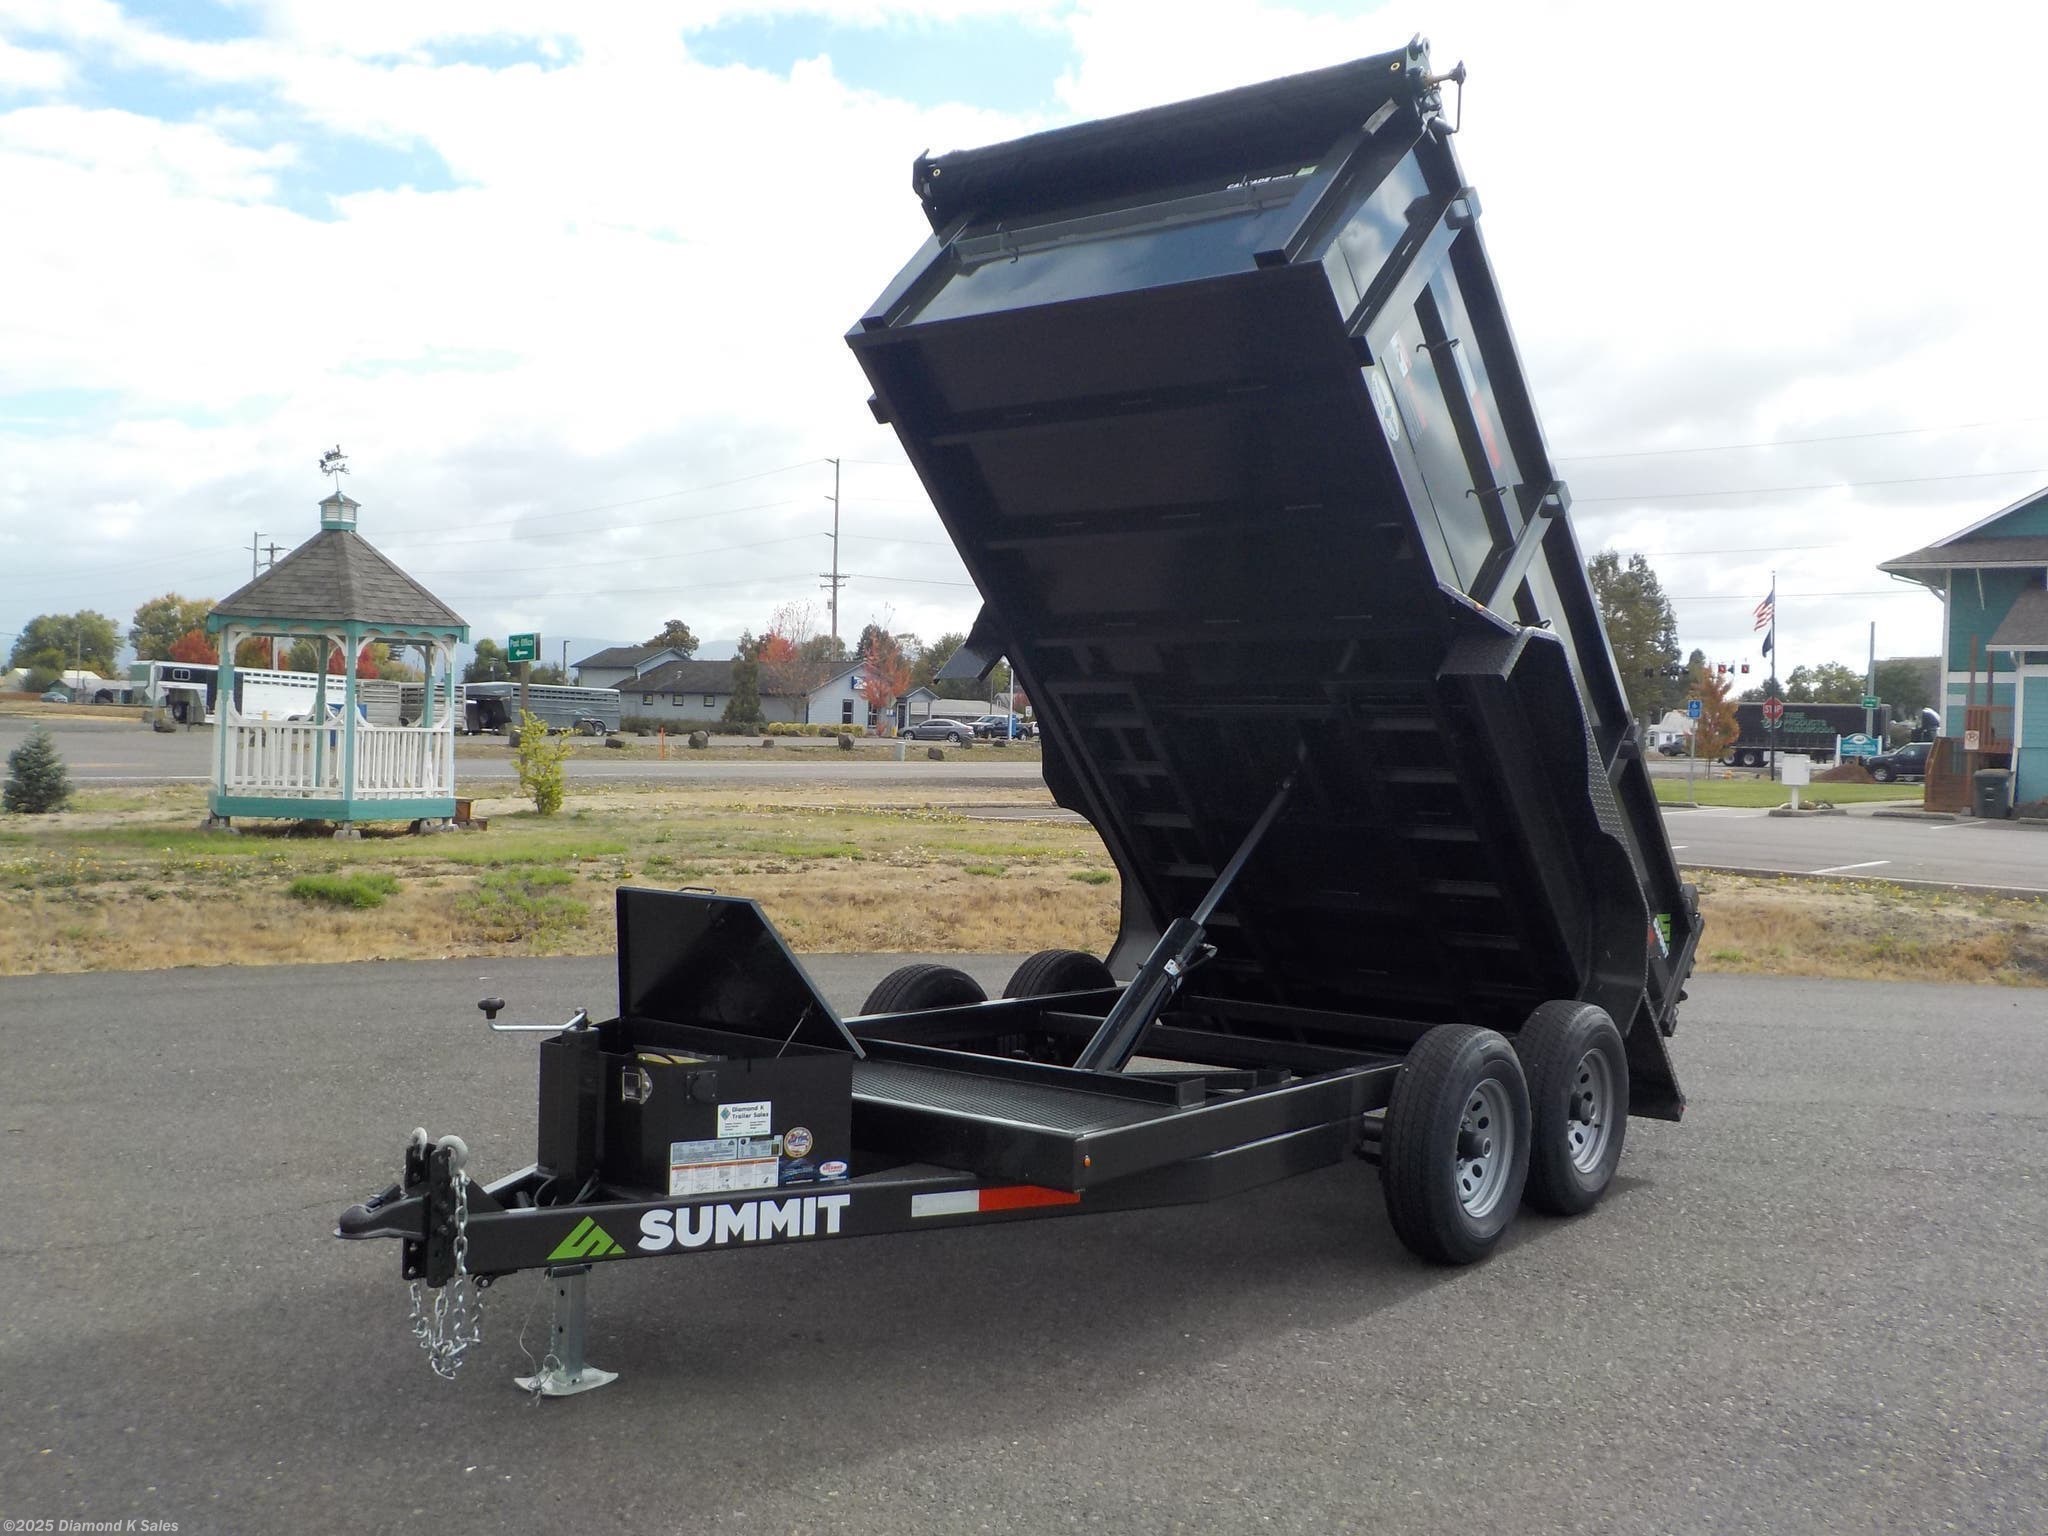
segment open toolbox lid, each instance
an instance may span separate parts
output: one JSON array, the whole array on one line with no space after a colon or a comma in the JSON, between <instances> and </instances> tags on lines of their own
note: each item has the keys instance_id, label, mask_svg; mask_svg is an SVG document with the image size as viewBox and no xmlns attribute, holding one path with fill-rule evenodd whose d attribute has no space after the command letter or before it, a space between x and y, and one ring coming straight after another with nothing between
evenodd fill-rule
<instances>
[{"instance_id":1,"label":"open toolbox lid","mask_svg":"<svg viewBox=\"0 0 2048 1536\"><path fill-rule=\"evenodd\" d=\"M1293 799L1209 924L1218 952L1185 993L1257 1002L1232 1029L1300 1036L1299 1010L1344 1015L1517 1027L1536 1003L1561 996L1602 1002L1622 1025L1670 1025L1697 928L1634 739L1624 695L1478 231L1479 204L1453 157L1440 85L1421 45L1313 74L918 163L913 178L935 233L847 338L985 601L970 666L1008 654L1042 724L1047 784L1100 831L1124 879L1120 975L1197 902L1288 774L1300 771Z\"/></svg>"},{"instance_id":2,"label":"open toolbox lid","mask_svg":"<svg viewBox=\"0 0 2048 1536\"><path fill-rule=\"evenodd\" d=\"M619 1010L622 1017L646 1019L754 1037L777 1049L787 1042L861 1056L865 1053L754 900L710 893L625 887L616 892Z\"/></svg>"}]
</instances>

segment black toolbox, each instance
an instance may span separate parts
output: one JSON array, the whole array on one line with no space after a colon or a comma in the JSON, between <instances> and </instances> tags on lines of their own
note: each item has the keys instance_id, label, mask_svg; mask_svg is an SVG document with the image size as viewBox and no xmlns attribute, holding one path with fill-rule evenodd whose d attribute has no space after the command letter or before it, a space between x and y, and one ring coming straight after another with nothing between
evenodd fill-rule
<instances>
[{"instance_id":1,"label":"black toolbox","mask_svg":"<svg viewBox=\"0 0 2048 1536\"><path fill-rule=\"evenodd\" d=\"M541 1045L538 1166L556 1179L681 1196L845 1180L851 1173L852 1066L860 1050L754 902L702 892L625 888L617 893L620 1016L597 1026L552 1037Z\"/></svg>"}]
</instances>

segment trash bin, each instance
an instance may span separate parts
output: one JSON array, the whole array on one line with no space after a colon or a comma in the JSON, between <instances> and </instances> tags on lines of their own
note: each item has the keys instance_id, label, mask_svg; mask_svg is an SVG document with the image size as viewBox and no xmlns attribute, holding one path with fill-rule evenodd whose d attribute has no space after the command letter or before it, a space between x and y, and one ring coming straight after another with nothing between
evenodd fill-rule
<instances>
[{"instance_id":1,"label":"trash bin","mask_svg":"<svg viewBox=\"0 0 2048 1536\"><path fill-rule=\"evenodd\" d=\"M1975 815L1979 817L2004 819L2011 817L2013 805L2013 772L2003 769L1980 769L1973 774Z\"/></svg>"}]
</instances>

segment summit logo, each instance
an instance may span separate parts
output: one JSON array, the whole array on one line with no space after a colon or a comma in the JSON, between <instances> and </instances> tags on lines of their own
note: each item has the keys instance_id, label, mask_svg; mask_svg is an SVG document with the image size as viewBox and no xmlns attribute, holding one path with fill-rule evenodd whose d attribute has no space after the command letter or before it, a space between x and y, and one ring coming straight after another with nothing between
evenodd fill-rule
<instances>
[{"instance_id":1,"label":"summit logo","mask_svg":"<svg viewBox=\"0 0 2048 1536\"><path fill-rule=\"evenodd\" d=\"M548 1256L549 1263L614 1257L621 1255L624 1251L603 1228L586 1216Z\"/></svg>"}]
</instances>

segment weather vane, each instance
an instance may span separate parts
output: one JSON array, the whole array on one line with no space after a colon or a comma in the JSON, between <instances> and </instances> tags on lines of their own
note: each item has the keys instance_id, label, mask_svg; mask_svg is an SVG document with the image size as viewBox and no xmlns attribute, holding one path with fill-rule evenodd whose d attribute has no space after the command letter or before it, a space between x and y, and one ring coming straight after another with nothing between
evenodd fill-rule
<instances>
[{"instance_id":1,"label":"weather vane","mask_svg":"<svg viewBox=\"0 0 2048 1536\"><path fill-rule=\"evenodd\" d=\"M338 489L338 475L348 473L346 456L337 443L333 449L323 454L319 464L320 472L334 478L334 482Z\"/></svg>"}]
</instances>

